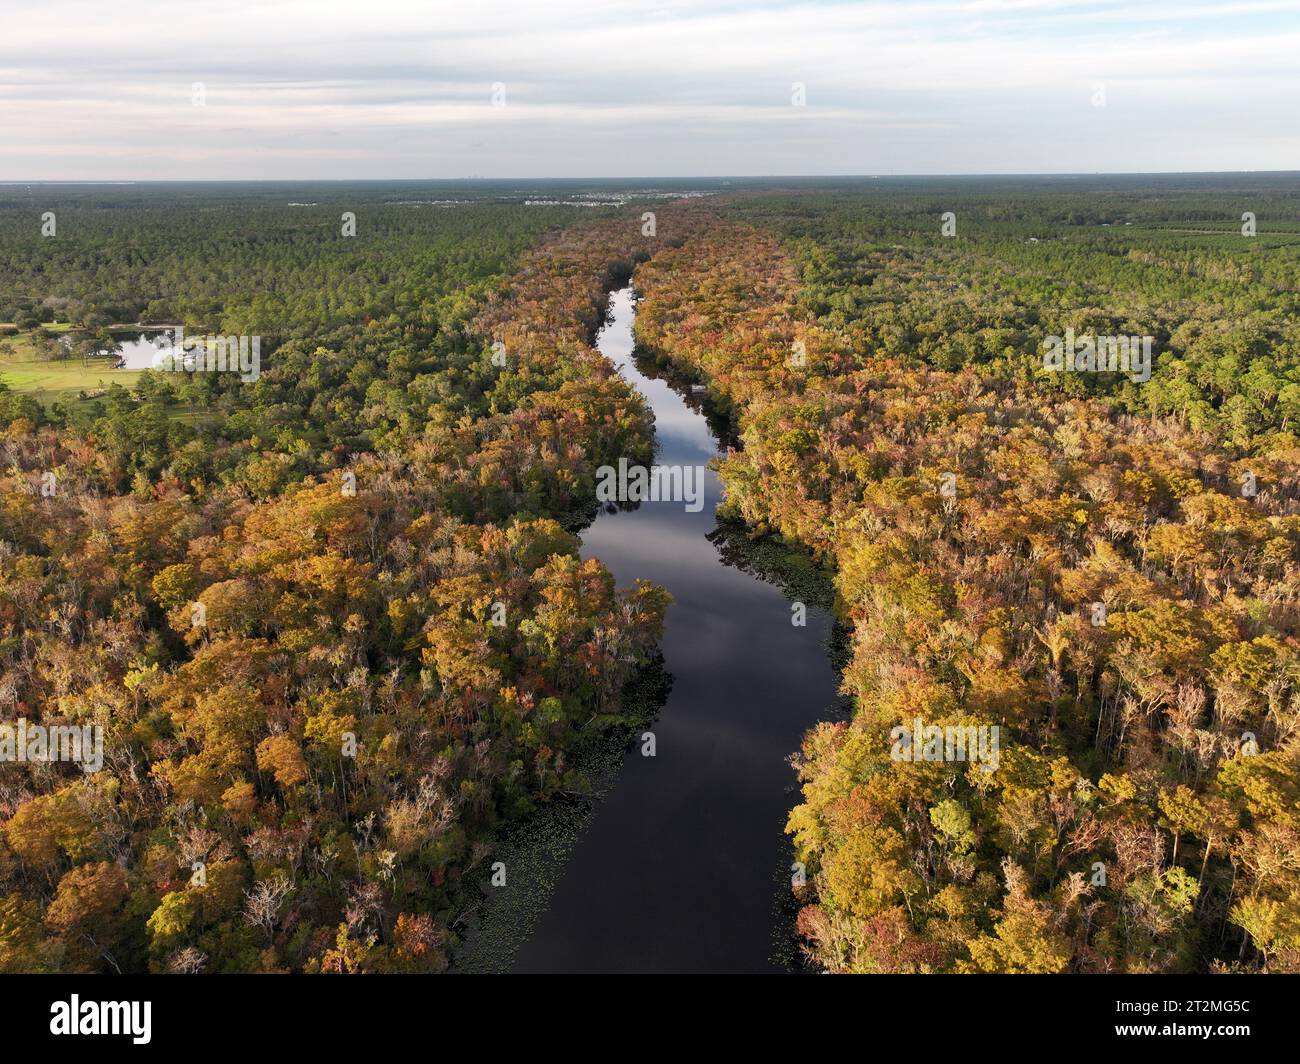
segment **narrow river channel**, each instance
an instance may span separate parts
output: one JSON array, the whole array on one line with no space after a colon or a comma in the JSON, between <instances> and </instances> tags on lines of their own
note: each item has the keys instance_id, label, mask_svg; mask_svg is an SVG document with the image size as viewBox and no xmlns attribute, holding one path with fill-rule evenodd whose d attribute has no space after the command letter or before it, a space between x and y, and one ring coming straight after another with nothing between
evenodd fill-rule
<instances>
[{"instance_id":1,"label":"narrow river channel","mask_svg":"<svg viewBox=\"0 0 1300 1064\"><path fill-rule=\"evenodd\" d=\"M796 797L794 773L787 760L810 725L829 716L836 699L837 677L826 650L832 619L809 605L806 626L793 625L791 602L777 587L724 562L711 539L721 487L713 470L705 471L703 508L691 513L682 502L644 502L635 510L601 514L583 535L582 555L602 559L623 587L640 577L664 585L673 595L662 650L673 687L653 730L656 756L643 756L641 742L633 744L611 789L576 842L546 907L515 955L515 972L769 972L782 970L775 946L780 937L779 895L789 889L790 848L782 827ZM633 364L634 293L626 288L612 294L610 318L596 345L649 401L655 415L658 465L703 466L720 452L707 421L664 381L646 376Z\"/></svg>"}]
</instances>

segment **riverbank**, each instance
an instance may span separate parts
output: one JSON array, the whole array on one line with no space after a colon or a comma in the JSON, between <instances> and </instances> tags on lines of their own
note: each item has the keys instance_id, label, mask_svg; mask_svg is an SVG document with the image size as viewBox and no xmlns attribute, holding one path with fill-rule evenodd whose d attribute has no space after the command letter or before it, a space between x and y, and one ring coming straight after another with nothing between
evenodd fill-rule
<instances>
[{"instance_id":1,"label":"riverbank","mask_svg":"<svg viewBox=\"0 0 1300 1064\"><path fill-rule=\"evenodd\" d=\"M532 840L534 855L513 859L533 870L538 852L556 860L555 838L572 847L559 875L528 872L526 906L488 904L484 923L520 930L532 924L510 967L513 971L695 971L776 972L788 970L790 954L782 901L789 893L791 849L782 832L796 786L788 759L807 727L834 714L839 682L827 651L833 634L830 613L812 601L792 602L781 590L723 556L715 512L722 490L709 464L719 453L719 442L693 395L643 371L652 367L634 358L632 293L616 292L596 346L645 399L654 415L657 466L700 468L705 503L697 512L667 500L602 511L584 532L582 555L601 559L622 586L643 578L666 587L674 596L660 650L672 685L653 725L653 757L642 735L624 749L611 785L580 825L549 820ZM472 949L473 964L493 949Z\"/></svg>"}]
</instances>

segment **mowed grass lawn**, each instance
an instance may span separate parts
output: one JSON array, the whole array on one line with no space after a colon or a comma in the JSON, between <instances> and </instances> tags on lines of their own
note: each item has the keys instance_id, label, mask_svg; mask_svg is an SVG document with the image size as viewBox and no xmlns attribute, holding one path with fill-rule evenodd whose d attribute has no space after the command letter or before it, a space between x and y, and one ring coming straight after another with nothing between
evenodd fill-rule
<instances>
[{"instance_id":1,"label":"mowed grass lawn","mask_svg":"<svg viewBox=\"0 0 1300 1064\"><path fill-rule=\"evenodd\" d=\"M83 361L79 358L57 361L36 358L31 333L12 332L0 322L0 381L13 390L29 395L47 408L58 401L71 410L89 408L91 402L78 399L82 391L92 396L115 383L127 390L134 387L143 370L135 369L112 369L114 360L110 358ZM190 408L187 404L173 403L168 408L168 418L198 427L212 423L216 420L210 411ZM46 325L45 332L57 334L68 330L67 325Z\"/></svg>"},{"instance_id":2,"label":"mowed grass lawn","mask_svg":"<svg viewBox=\"0 0 1300 1064\"><path fill-rule=\"evenodd\" d=\"M125 388L134 387L141 370L113 369L113 359L82 360L78 358L59 361L34 358L29 334L17 333L0 334L0 380L10 388L29 395L47 407L57 401L65 403L75 402L81 392L91 393L116 383ZM13 353L4 353L5 348L11 348Z\"/></svg>"},{"instance_id":3,"label":"mowed grass lawn","mask_svg":"<svg viewBox=\"0 0 1300 1064\"><path fill-rule=\"evenodd\" d=\"M114 382L128 389L134 385L140 374L140 370L114 370L110 360L98 360L84 364L79 360L64 362L47 362L5 357L0 357L0 380L13 390L26 393L46 406L57 401L65 403L75 402L82 391L89 393L107 388Z\"/></svg>"}]
</instances>

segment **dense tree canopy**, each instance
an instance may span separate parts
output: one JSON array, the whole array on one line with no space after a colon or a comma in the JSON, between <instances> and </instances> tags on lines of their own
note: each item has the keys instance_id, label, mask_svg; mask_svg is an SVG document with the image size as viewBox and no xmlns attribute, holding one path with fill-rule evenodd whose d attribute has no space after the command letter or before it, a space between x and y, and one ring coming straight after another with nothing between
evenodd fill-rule
<instances>
[{"instance_id":1,"label":"dense tree canopy","mask_svg":"<svg viewBox=\"0 0 1300 1064\"><path fill-rule=\"evenodd\" d=\"M727 515L813 551L833 577L851 648L843 679L854 713L810 731L796 760L803 794L787 825L808 874L797 925L813 961L833 972L1300 970L1300 347L1300 218L1294 191L1244 179L1238 188L1181 187L1172 180L1059 189L1028 182L880 185L662 206L655 238L631 211L395 202L366 189L323 189L304 207L265 190L68 191L55 240L39 237L38 210L19 189L0 196L0 317L50 355L64 325L93 348L107 325L148 320L264 339L261 377L154 373L74 407L45 406L0 380L0 720L103 727L103 769L39 762L0 765L0 971L434 971L447 966L471 880L484 878L497 830L557 795L584 791L578 756L592 731L620 724L620 693L660 635L666 595L646 585L619 590L600 561L580 559L575 532L594 511L596 467L652 453L646 405L589 345L609 286L635 272L640 342L701 382L742 443L722 463ZM1046 371L1042 343L1064 332L1153 337L1152 378ZM999 728L997 765L893 757L891 731L916 719L944 727ZM357 236L340 234L343 211L357 213Z\"/></svg>"},{"instance_id":2,"label":"dense tree canopy","mask_svg":"<svg viewBox=\"0 0 1300 1064\"><path fill-rule=\"evenodd\" d=\"M6 214L2 266L19 314L181 318L189 328L265 333L263 373L256 383L218 375L146 373L135 390L115 389L91 416L44 410L14 392L0 392L0 700L5 720L102 727L104 768L35 762L0 767L0 971L425 971L445 968L458 916L478 895L458 887L464 876L485 878L496 829L559 793L581 793L587 785L574 757L592 731L618 725L620 692L659 637L666 596L650 585L618 590L600 562L580 560L573 529L594 511L593 469L612 455L647 452L651 427L642 402L587 344L602 313L607 270L644 248L637 226L624 217L547 240L541 215L505 205L416 213L382 205L360 215L355 245L339 237L333 219L242 202L213 208L80 206L63 213L58 241L30 248Z\"/></svg>"},{"instance_id":3,"label":"dense tree canopy","mask_svg":"<svg viewBox=\"0 0 1300 1064\"><path fill-rule=\"evenodd\" d=\"M1142 321L1153 292L1188 289L1167 307L1168 337L1198 334L1179 314L1194 313L1207 330L1228 301L1269 324L1255 351L1285 373L1297 270L1293 243L1282 242L1233 281L1230 256L1165 246L1157 267L1149 239L1122 244L1091 229L1076 241L1041 217L1012 227L1056 234L1057 250L976 237L943 245L935 209L932 235L905 237L858 202L751 201L637 270L639 339L659 355L702 377L716 402L733 413L742 444L722 465L729 509L754 527L811 546L834 570L841 614L852 627L852 656L843 677L855 714L809 733L798 765L804 794L788 825L810 875L798 924L814 959L832 971L1176 971L1223 967L1293 971L1300 966L1300 663L1296 608L1300 446L1280 408L1249 394L1255 378L1242 362L1196 393L1205 418L1163 401L1183 371L1167 356L1146 386L1048 380L1032 369L1037 338L1087 305L1107 307L1075 323ZM1002 737L998 766L891 757L891 728L917 720L945 727L999 726ZM1235 432L1224 409L1244 397L1267 432Z\"/></svg>"}]
</instances>

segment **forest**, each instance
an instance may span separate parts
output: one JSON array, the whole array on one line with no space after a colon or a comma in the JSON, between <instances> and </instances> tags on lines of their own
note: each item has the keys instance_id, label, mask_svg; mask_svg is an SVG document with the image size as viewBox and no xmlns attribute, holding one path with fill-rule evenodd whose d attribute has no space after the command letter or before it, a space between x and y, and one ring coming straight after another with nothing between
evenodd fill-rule
<instances>
[{"instance_id":1,"label":"forest","mask_svg":"<svg viewBox=\"0 0 1300 1064\"><path fill-rule=\"evenodd\" d=\"M0 971L317 972L439 971L447 966L458 916L476 901L495 829L559 792L582 794L586 783L569 758L592 732L620 727L620 690L656 645L666 600L653 586L618 590L600 562L579 560L574 530L595 508L593 469L612 456L645 452L651 431L640 400L585 342L602 314L608 265L640 231L628 225L593 229L528 250L574 216L498 204L444 211L360 206L355 245L342 238L333 207L310 216L245 194L229 205L150 202L136 215L127 192L100 203L69 203L54 242L6 212L2 272L11 319L68 320L77 327L142 316L184 321L189 328L263 334L272 353L256 383L217 374L145 373L136 389L115 388L87 411L44 409L17 391L0 392L4 462L0 480L0 697L6 720L102 727L104 769L41 761L0 766ZM173 416L179 402L208 414L194 425Z\"/></svg>"},{"instance_id":2,"label":"forest","mask_svg":"<svg viewBox=\"0 0 1300 1064\"><path fill-rule=\"evenodd\" d=\"M786 828L809 872L797 925L815 965L833 972L1068 972L1296 971L1300 964L1300 783L1296 549L1300 531L1300 449L1294 430L1296 296L1300 283L1295 188L1212 188L1191 186L1085 196L1030 187L1008 195L927 189L733 202L700 235L639 268L641 341L661 358L699 375L741 439L722 465L728 509L755 531L807 545L834 571L838 609L851 631L851 658L842 676L854 713L810 732L796 761L803 792ZM1141 386L1119 373L1047 374L1039 344L1071 326L1078 332L1152 334L1155 373ZM891 757L890 731L919 717L943 727L998 726L1004 736L998 767ZM1239 218L1253 206L1271 224L1248 236Z\"/></svg>"},{"instance_id":3,"label":"forest","mask_svg":"<svg viewBox=\"0 0 1300 1064\"><path fill-rule=\"evenodd\" d=\"M595 513L597 467L652 455L654 425L641 398L591 345L610 288L631 278L639 298L635 335L649 356L697 381L738 442L721 463L723 516L759 538L809 550L832 583L849 650L841 679L853 711L815 727L792 757L800 788L786 828L807 880L796 884L798 939L813 969L857 973L1300 971L1300 185L1277 178L866 182L727 188L699 201L538 210L489 193L444 208L364 187L71 189L49 208L10 188L0 198L0 321L23 337L146 322L264 339L261 378L152 372L80 404L43 404L0 380L0 720L102 727L104 769L52 763L0 764L0 972L438 972L451 963L501 827L587 787L576 756L593 733L626 727L621 695L661 638L668 596L647 583L620 590L599 560L579 558L577 534ZM998 767L891 757L890 730L919 718L939 726L1000 728ZM1151 378L1046 369L1043 341L1070 334L1151 338ZM59 236L41 237L42 209L56 212Z\"/></svg>"}]
</instances>

